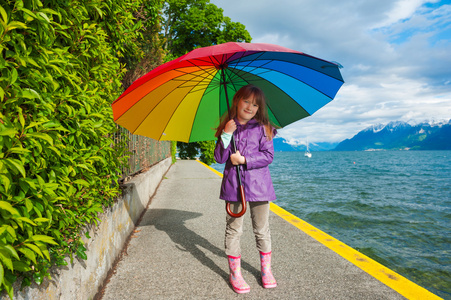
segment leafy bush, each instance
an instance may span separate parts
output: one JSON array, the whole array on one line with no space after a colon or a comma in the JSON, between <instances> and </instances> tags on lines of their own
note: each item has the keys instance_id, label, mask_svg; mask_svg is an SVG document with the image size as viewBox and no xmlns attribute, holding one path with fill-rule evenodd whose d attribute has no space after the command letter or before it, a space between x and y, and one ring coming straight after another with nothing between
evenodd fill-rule
<instances>
[{"instance_id":1,"label":"leafy bush","mask_svg":"<svg viewBox=\"0 0 451 300\"><path fill-rule=\"evenodd\" d=\"M177 146L177 142L173 141L171 141L171 151L172 163L175 163L176 162Z\"/></svg>"},{"instance_id":2,"label":"leafy bush","mask_svg":"<svg viewBox=\"0 0 451 300\"><path fill-rule=\"evenodd\" d=\"M214 158L214 151L216 143L215 141L201 141L203 142L198 142L199 148L201 152L200 160L205 163L205 164L210 165L216 162Z\"/></svg>"},{"instance_id":3,"label":"leafy bush","mask_svg":"<svg viewBox=\"0 0 451 300\"><path fill-rule=\"evenodd\" d=\"M135 21L132 13L139 9L142 1L115 0L67 1L24 0L6 1L0 0L0 285L0 292L3 288L13 298L12 285L20 275L23 285L30 285L32 280L40 284L53 264L64 265L67 254L72 259L74 254L86 260L85 249L81 241L82 230L86 224L96 223L103 208L110 205L119 191L117 183L124 148L115 144L113 139L116 128L113 122L110 104L122 91L121 80L126 70L119 60L129 56L141 55L141 50L135 42L139 35L140 23Z\"/></svg>"},{"instance_id":4,"label":"leafy bush","mask_svg":"<svg viewBox=\"0 0 451 300\"><path fill-rule=\"evenodd\" d=\"M200 142L193 142L187 143L181 142L177 142L177 146L179 150L179 157L182 159L194 159L200 154L199 159L203 162L208 165L215 163L214 157L215 141L202 141Z\"/></svg>"}]
</instances>

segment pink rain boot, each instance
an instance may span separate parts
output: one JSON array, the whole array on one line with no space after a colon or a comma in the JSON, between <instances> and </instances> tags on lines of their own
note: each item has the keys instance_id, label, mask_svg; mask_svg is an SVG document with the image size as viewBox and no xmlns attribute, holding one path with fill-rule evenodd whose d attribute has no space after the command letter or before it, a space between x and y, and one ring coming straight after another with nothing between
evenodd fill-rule
<instances>
[{"instance_id":1,"label":"pink rain boot","mask_svg":"<svg viewBox=\"0 0 451 300\"><path fill-rule=\"evenodd\" d=\"M273 288L277 286L277 284L271 270L271 252L266 253L260 252L261 267L262 283L263 287L266 288Z\"/></svg>"},{"instance_id":2,"label":"pink rain boot","mask_svg":"<svg viewBox=\"0 0 451 300\"><path fill-rule=\"evenodd\" d=\"M249 285L246 283L241 274L241 256L238 257L228 256L228 259L230 271L230 275L229 280L232 286L233 290L237 293L241 294L242 293L247 293L251 290L250 289Z\"/></svg>"}]
</instances>

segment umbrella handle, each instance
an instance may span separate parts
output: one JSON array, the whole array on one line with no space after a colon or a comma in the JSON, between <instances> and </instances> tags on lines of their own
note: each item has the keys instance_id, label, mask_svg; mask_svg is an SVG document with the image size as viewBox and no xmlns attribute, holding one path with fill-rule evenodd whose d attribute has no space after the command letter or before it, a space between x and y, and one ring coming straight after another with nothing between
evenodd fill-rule
<instances>
[{"instance_id":1,"label":"umbrella handle","mask_svg":"<svg viewBox=\"0 0 451 300\"><path fill-rule=\"evenodd\" d=\"M245 214L247 207L246 208L246 203L244 191L244 188L241 184L240 186L241 202L242 206L242 210L236 214L231 211L230 206L230 202L227 202L226 206L226 210L228 214L232 217L237 218L242 216Z\"/></svg>"},{"instance_id":2,"label":"umbrella handle","mask_svg":"<svg viewBox=\"0 0 451 300\"><path fill-rule=\"evenodd\" d=\"M239 180L241 198L242 208L241 212L240 212L236 214L231 211L229 202L227 202L226 206L226 210L228 214L232 217L236 218L240 217L245 214L246 210L246 202L245 197L244 188L242 184L240 170L239 166L237 164L236 168L237 170L238 182ZM225 85L224 86L224 91L227 104L229 119L231 119L230 107L228 95L227 90L227 86L226 75L224 69L224 67L228 67L226 66L222 66L221 69L222 80L221 84ZM235 153L237 150L235 139L233 133L231 139L234 150Z\"/></svg>"}]
</instances>

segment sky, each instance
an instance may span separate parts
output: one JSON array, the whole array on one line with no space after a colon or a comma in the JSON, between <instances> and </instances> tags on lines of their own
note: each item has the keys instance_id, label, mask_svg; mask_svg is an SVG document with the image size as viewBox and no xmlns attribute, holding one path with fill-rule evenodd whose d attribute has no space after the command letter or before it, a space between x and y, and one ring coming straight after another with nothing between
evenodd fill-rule
<instances>
[{"instance_id":1,"label":"sky","mask_svg":"<svg viewBox=\"0 0 451 300\"><path fill-rule=\"evenodd\" d=\"M253 43L270 43L286 47L330 61L338 62L343 66L341 72L345 82L334 100L311 116L279 130L279 135L293 144L300 144L322 142L338 142L352 137L360 131L373 125L399 121L418 123L425 121L451 120L451 1L394 0L211 0L209 1L224 10L224 16L230 17L232 21L242 23L250 33Z\"/></svg>"}]
</instances>

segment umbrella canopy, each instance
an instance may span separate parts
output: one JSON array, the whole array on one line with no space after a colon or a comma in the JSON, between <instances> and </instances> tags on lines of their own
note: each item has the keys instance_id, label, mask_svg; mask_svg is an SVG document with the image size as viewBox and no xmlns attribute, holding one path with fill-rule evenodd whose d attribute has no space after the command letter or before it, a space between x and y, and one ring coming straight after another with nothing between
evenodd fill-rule
<instances>
[{"instance_id":1,"label":"umbrella canopy","mask_svg":"<svg viewBox=\"0 0 451 300\"><path fill-rule=\"evenodd\" d=\"M134 82L112 105L115 122L124 127L134 134L146 136L158 140L169 140L191 142L215 139L214 134L222 115L228 111L228 97L232 98L236 91L244 85L251 84L258 86L265 92L270 119L276 126L283 127L312 114L332 100L344 82L338 65L297 51L271 44L229 42L218 45L196 49L151 71Z\"/></svg>"}]
</instances>

